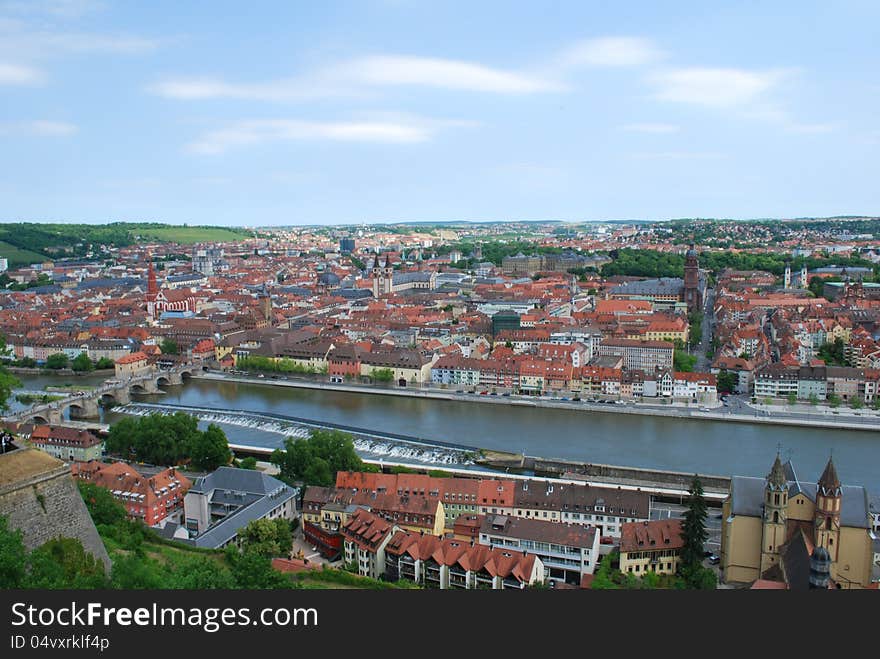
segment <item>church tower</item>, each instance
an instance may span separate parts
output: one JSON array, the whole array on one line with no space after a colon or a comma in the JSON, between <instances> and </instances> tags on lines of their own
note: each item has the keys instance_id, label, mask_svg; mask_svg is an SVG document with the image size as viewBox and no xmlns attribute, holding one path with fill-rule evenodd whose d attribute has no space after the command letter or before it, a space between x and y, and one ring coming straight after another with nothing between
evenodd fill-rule
<instances>
[{"instance_id":1,"label":"church tower","mask_svg":"<svg viewBox=\"0 0 880 659\"><path fill-rule=\"evenodd\" d=\"M839 546L842 489L832 458L830 458L817 484L816 505L814 517L815 535L815 547L824 547L828 552L833 562L837 561Z\"/></svg>"},{"instance_id":2,"label":"church tower","mask_svg":"<svg viewBox=\"0 0 880 659\"><path fill-rule=\"evenodd\" d=\"M785 262L784 281L784 289L790 289L792 284L791 277L791 263L787 261Z\"/></svg>"},{"instance_id":3,"label":"church tower","mask_svg":"<svg viewBox=\"0 0 880 659\"><path fill-rule=\"evenodd\" d=\"M761 574L778 563L780 546L786 542L786 529L788 485L778 452L765 485L763 509L761 560L760 570Z\"/></svg>"},{"instance_id":4,"label":"church tower","mask_svg":"<svg viewBox=\"0 0 880 659\"><path fill-rule=\"evenodd\" d=\"M393 289L393 267L387 255L385 257L384 263L380 263L379 255L377 255L373 263L371 272L373 296L377 298L391 293Z\"/></svg>"},{"instance_id":5,"label":"church tower","mask_svg":"<svg viewBox=\"0 0 880 659\"><path fill-rule=\"evenodd\" d=\"M385 295L393 293L393 278L394 270L390 259L386 253L385 263L382 270L383 280L382 294Z\"/></svg>"},{"instance_id":6,"label":"church tower","mask_svg":"<svg viewBox=\"0 0 880 659\"><path fill-rule=\"evenodd\" d=\"M148 283L146 297L147 314L150 321L155 321L156 317L156 302L158 294L158 289L155 271L153 265L152 260L150 255L148 255L149 262L148 269Z\"/></svg>"},{"instance_id":7,"label":"church tower","mask_svg":"<svg viewBox=\"0 0 880 659\"><path fill-rule=\"evenodd\" d=\"M800 281L800 287L805 289L809 286L808 277L808 272L806 263L804 263L801 268Z\"/></svg>"},{"instance_id":8,"label":"church tower","mask_svg":"<svg viewBox=\"0 0 880 659\"><path fill-rule=\"evenodd\" d=\"M686 254L684 270L684 302L687 304L688 312L697 312L701 311L703 302L699 282L699 266L697 253L694 245L692 242Z\"/></svg>"}]
</instances>

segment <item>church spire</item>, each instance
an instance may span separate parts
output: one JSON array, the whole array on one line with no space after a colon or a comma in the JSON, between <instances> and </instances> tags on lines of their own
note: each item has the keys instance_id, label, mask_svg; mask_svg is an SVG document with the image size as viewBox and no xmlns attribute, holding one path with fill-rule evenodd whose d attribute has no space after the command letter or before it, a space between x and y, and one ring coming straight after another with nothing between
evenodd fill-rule
<instances>
[{"instance_id":1,"label":"church spire","mask_svg":"<svg viewBox=\"0 0 880 659\"><path fill-rule=\"evenodd\" d=\"M837 474L835 466L833 462L833 457L829 457L829 460L818 482L818 486L820 493L826 496L840 496L841 492L841 484Z\"/></svg>"},{"instance_id":2,"label":"church spire","mask_svg":"<svg viewBox=\"0 0 880 659\"><path fill-rule=\"evenodd\" d=\"M149 262L148 269L148 286L147 293L150 295L156 295L158 292L155 270L154 269L152 260L151 255L148 255Z\"/></svg>"},{"instance_id":3,"label":"church spire","mask_svg":"<svg viewBox=\"0 0 880 659\"><path fill-rule=\"evenodd\" d=\"M787 488L787 481L780 457L778 452L770 472L767 478L770 489L777 490L781 490Z\"/></svg>"}]
</instances>

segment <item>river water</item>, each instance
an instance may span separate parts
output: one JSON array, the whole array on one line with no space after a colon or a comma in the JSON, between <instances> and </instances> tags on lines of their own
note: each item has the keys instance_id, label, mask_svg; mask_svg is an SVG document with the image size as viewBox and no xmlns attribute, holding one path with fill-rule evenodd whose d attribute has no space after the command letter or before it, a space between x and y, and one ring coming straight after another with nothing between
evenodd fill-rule
<instances>
[{"instance_id":1,"label":"river water","mask_svg":"<svg viewBox=\"0 0 880 659\"><path fill-rule=\"evenodd\" d=\"M310 427L304 420L355 427L419 438L427 442L525 453L529 455L619 465L721 475L767 476L779 444L784 459L791 458L802 481L817 480L831 452L843 483L866 486L871 493L880 494L880 433L873 431L839 430L780 426L558 409L538 408L292 388L195 379L182 386L168 387L163 395L143 396L127 410L131 413L174 412L176 406L196 407L203 424L214 421L223 427L231 443L270 447L281 446L286 435L304 435ZM454 447L413 445L406 442L386 442L363 435L357 449L365 457L383 457L439 464L466 462L466 454ZM117 410L106 414L106 421L111 423L121 415ZM22 378L27 389L36 389L27 378Z\"/></svg>"}]
</instances>

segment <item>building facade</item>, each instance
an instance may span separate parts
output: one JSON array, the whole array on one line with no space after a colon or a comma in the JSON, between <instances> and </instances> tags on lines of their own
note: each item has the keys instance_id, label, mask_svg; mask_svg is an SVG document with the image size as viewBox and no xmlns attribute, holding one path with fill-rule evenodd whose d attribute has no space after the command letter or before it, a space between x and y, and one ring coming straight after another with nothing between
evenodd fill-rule
<instances>
[{"instance_id":1,"label":"building facade","mask_svg":"<svg viewBox=\"0 0 880 659\"><path fill-rule=\"evenodd\" d=\"M721 549L721 563L724 579L729 582L752 582L758 579L783 580L786 576L786 566L792 563L794 552L807 553L806 561L815 548L821 547L828 552L831 561L830 574L834 587L843 589L862 588L870 585L873 538L867 492L864 487L841 485L833 460L829 460L817 483L804 482L799 479L790 461L783 465L778 455L766 479L736 476L731 479L730 492L723 506Z\"/></svg>"}]
</instances>

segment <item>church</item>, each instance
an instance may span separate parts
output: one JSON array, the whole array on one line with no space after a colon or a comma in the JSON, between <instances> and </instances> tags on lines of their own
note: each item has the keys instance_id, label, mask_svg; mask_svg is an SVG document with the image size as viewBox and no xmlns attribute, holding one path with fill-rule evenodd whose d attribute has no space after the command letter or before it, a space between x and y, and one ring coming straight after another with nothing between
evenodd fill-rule
<instances>
[{"instance_id":1,"label":"church","mask_svg":"<svg viewBox=\"0 0 880 659\"><path fill-rule=\"evenodd\" d=\"M375 298L395 293L399 293L409 290L435 290L437 273L432 271L396 272L390 259L386 253L383 261L378 254L374 259L370 268L372 283L372 291Z\"/></svg>"},{"instance_id":2,"label":"church","mask_svg":"<svg viewBox=\"0 0 880 659\"><path fill-rule=\"evenodd\" d=\"M778 453L767 478L732 476L729 494L723 506L721 549L721 565L724 581L729 583L780 582L793 590L806 588L811 556L820 555L830 562L830 582L832 588L855 589L868 587L871 583L873 552L873 539L867 492L863 486L842 485L832 458L816 483L799 480L791 460L782 465Z\"/></svg>"},{"instance_id":3,"label":"church","mask_svg":"<svg viewBox=\"0 0 880 659\"><path fill-rule=\"evenodd\" d=\"M610 289L607 296L612 299L620 299L649 300L657 307L677 308L675 303L684 303L689 314L703 311L708 283L707 272L699 268L699 260L695 245L691 244L685 255L684 278L665 277L625 282Z\"/></svg>"},{"instance_id":4,"label":"church","mask_svg":"<svg viewBox=\"0 0 880 659\"><path fill-rule=\"evenodd\" d=\"M146 303L147 315L150 322L155 322L165 314L176 315L184 317L191 317L196 311L197 304L195 297L189 289L170 290L165 288L159 289L157 283L155 271L151 260L148 267L148 283L146 297Z\"/></svg>"}]
</instances>

